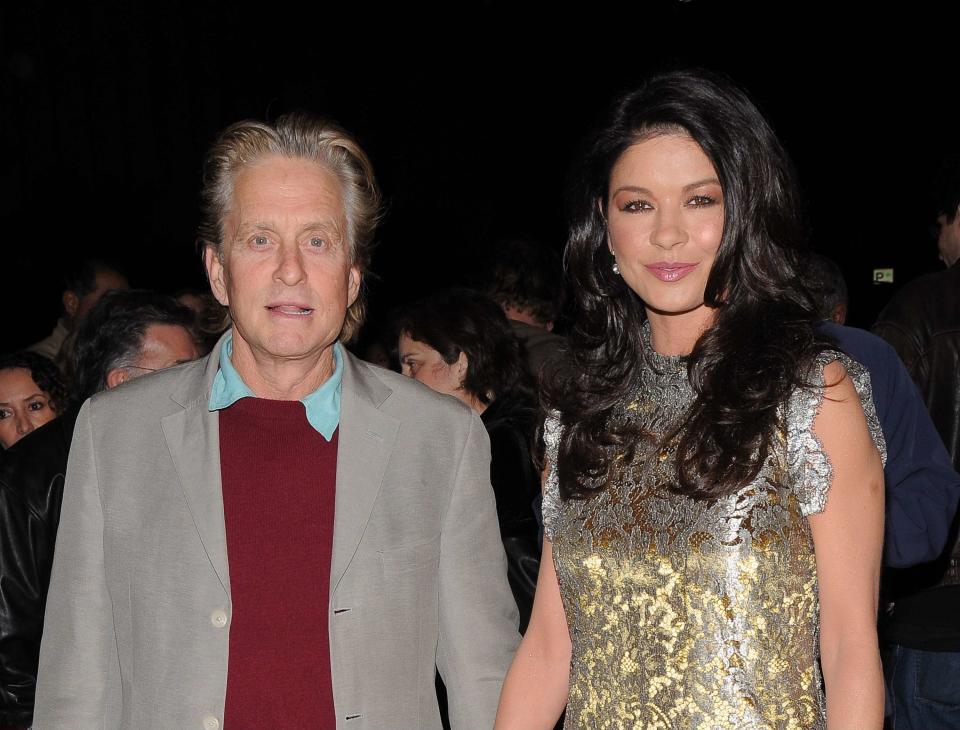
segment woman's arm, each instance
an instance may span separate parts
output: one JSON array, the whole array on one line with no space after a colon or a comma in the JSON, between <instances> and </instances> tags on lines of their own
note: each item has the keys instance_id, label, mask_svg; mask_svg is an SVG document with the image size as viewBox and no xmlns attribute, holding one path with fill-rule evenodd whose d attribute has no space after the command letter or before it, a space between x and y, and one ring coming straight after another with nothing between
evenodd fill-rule
<instances>
[{"instance_id":1,"label":"woman's arm","mask_svg":"<svg viewBox=\"0 0 960 730\"><path fill-rule=\"evenodd\" d=\"M825 396L813 428L833 469L833 476L824 511L809 517L815 549L820 597L821 633L821 661L826 688L828 728L863 728L880 729L883 723L883 680L876 633L877 602L883 533L884 487L881 459L870 437L858 396L842 364L834 361L824 368Z\"/></svg>"},{"instance_id":2,"label":"woman's arm","mask_svg":"<svg viewBox=\"0 0 960 730\"><path fill-rule=\"evenodd\" d=\"M544 539L540 568L530 623L507 674L502 691L494 730L552 730L564 709L567 700L571 647L570 637L553 562L551 541Z\"/></svg>"}]
</instances>

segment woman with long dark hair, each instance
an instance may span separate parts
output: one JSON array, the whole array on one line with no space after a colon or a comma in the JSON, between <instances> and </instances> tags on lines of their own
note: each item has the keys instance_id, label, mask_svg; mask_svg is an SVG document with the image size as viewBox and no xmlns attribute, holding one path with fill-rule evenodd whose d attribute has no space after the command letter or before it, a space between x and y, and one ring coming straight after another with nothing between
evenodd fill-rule
<instances>
[{"instance_id":1,"label":"woman with long dark hair","mask_svg":"<svg viewBox=\"0 0 960 730\"><path fill-rule=\"evenodd\" d=\"M659 74L618 100L571 175L571 222L565 260L576 309L570 340L571 363L548 386L544 510L546 540L532 620L504 686L497 728L551 728L566 704L566 728L764 728L881 727L883 689L875 629L883 515L882 443L866 372L817 333L815 308L802 283L804 252L797 190L789 159L761 113L741 90L706 71Z\"/></svg>"}]
</instances>

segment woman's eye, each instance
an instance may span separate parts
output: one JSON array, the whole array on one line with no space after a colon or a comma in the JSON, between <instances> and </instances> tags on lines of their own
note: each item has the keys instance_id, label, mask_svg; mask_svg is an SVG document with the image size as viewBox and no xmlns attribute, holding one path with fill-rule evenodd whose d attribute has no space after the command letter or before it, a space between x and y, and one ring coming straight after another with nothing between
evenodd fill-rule
<instances>
[{"instance_id":1,"label":"woman's eye","mask_svg":"<svg viewBox=\"0 0 960 730\"><path fill-rule=\"evenodd\" d=\"M263 246L267 245L268 241L267 237L262 235L258 235L253 237L253 244L259 246Z\"/></svg>"},{"instance_id":2,"label":"woman's eye","mask_svg":"<svg viewBox=\"0 0 960 730\"><path fill-rule=\"evenodd\" d=\"M0 420L4 420L12 416L12 412L6 409L0 409Z\"/></svg>"},{"instance_id":3,"label":"woman's eye","mask_svg":"<svg viewBox=\"0 0 960 730\"><path fill-rule=\"evenodd\" d=\"M315 236L310 239L310 245L313 247L322 247L326 244L323 238Z\"/></svg>"},{"instance_id":4,"label":"woman's eye","mask_svg":"<svg viewBox=\"0 0 960 730\"><path fill-rule=\"evenodd\" d=\"M33 401L28 404L28 410L33 411L38 411L43 410L46 406L45 402L39 401Z\"/></svg>"},{"instance_id":5,"label":"woman's eye","mask_svg":"<svg viewBox=\"0 0 960 730\"><path fill-rule=\"evenodd\" d=\"M621 210L625 212L641 212L652 209L652 207L647 201L639 200L635 200L629 202L622 206Z\"/></svg>"},{"instance_id":6,"label":"woman's eye","mask_svg":"<svg viewBox=\"0 0 960 730\"><path fill-rule=\"evenodd\" d=\"M716 200L713 197L705 195L696 195L688 201L688 205L695 207L704 207L715 204Z\"/></svg>"}]
</instances>

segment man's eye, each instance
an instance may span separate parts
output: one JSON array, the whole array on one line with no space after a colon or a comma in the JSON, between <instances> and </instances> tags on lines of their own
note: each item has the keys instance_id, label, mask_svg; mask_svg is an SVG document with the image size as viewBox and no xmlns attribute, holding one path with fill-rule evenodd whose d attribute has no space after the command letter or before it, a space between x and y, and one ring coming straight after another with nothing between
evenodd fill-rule
<instances>
[{"instance_id":1,"label":"man's eye","mask_svg":"<svg viewBox=\"0 0 960 730\"><path fill-rule=\"evenodd\" d=\"M12 412L6 409L0 409L0 420L4 420L12 416Z\"/></svg>"},{"instance_id":2,"label":"man's eye","mask_svg":"<svg viewBox=\"0 0 960 730\"><path fill-rule=\"evenodd\" d=\"M258 235L253 238L254 245L261 246L267 245L268 241L267 237L262 235Z\"/></svg>"},{"instance_id":3,"label":"man's eye","mask_svg":"<svg viewBox=\"0 0 960 730\"><path fill-rule=\"evenodd\" d=\"M310 239L310 245L314 247L323 247L325 244L325 240L319 236L315 236Z\"/></svg>"}]
</instances>

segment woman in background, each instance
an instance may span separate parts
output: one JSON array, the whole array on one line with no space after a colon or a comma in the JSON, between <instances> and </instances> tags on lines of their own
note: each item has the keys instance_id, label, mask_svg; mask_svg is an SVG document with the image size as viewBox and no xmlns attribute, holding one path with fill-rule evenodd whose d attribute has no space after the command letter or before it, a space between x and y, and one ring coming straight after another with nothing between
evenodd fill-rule
<instances>
[{"instance_id":1,"label":"woman in background","mask_svg":"<svg viewBox=\"0 0 960 730\"><path fill-rule=\"evenodd\" d=\"M814 303L801 284L803 250L797 190L788 157L749 97L727 81L702 71L658 74L618 100L571 175L571 222L565 260L576 307L570 339L571 365L548 384L547 400L554 413L543 427L548 456L544 500L544 555L531 622L505 682L496 728L549 729L567 704L566 728L881 728L883 688L875 628L883 517L882 443L866 372L817 334Z\"/></svg>"},{"instance_id":2,"label":"woman in background","mask_svg":"<svg viewBox=\"0 0 960 730\"><path fill-rule=\"evenodd\" d=\"M35 429L54 419L66 406L67 392L58 369L52 361L33 352L24 351L0 356L0 446L6 449Z\"/></svg>"},{"instance_id":3,"label":"woman in background","mask_svg":"<svg viewBox=\"0 0 960 730\"><path fill-rule=\"evenodd\" d=\"M456 397L479 414L487 430L491 447L491 474L501 534L508 560L508 576L520 613L520 629L525 631L530 615L539 567L540 548L537 539L538 529L532 505L539 491L539 478L531 453L537 411L531 378L525 368L525 358L520 344L500 307L487 297L469 290L455 289L434 295L410 307L398 320L398 353L403 374L424 383L434 390Z\"/></svg>"}]
</instances>

